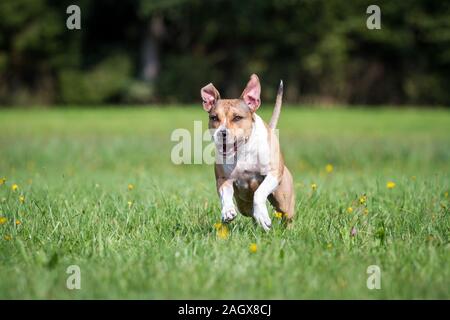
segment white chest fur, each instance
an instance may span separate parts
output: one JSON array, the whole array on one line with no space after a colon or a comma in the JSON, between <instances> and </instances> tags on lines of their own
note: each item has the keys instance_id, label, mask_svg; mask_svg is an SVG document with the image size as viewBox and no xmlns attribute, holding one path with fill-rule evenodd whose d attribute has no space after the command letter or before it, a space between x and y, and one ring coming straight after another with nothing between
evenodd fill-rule
<instances>
[{"instance_id":1,"label":"white chest fur","mask_svg":"<svg viewBox=\"0 0 450 320\"><path fill-rule=\"evenodd\" d=\"M268 133L263 121L259 116L255 114L255 120L253 126L252 133L247 142L238 148L236 157L232 155L224 161L223 167L226 178L231 178L237 180L246 180L261 176L267 175L270 169L270 153L269 155L270 150L268 140Z\"/></svg>"}]
</instances>

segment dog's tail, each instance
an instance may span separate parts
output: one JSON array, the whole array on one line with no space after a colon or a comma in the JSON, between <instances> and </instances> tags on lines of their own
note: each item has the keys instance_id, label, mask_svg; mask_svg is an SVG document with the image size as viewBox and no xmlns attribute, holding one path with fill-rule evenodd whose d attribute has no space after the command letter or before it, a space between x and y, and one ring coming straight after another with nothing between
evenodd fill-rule
<instances>
[{"instance_id":1,"label":"dog's tail","mask_svg":"<svg viewBox=\"0 0 450 320\"><path fill-rule=\"evenodd\" d=\"M270 121L269 123L269 127L272 129L274 129L276 128L280 113L281 109L283 92L283 82L281 79L280 82L277 94L276 99L274 110Z\"/></svg>"}]
</instances>

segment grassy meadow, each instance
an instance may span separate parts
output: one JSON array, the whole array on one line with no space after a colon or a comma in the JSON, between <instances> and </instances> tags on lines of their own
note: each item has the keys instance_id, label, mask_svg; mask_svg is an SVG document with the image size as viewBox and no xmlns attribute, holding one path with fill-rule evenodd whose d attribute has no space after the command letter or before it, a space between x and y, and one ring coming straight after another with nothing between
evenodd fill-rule
<instances>
[{"instance_id":1,"label":"grassy meadow","mask_svg":"<svg viewBox=\"0 0 450 320\"><path fill-rule=\"evenodd\" d=\"M295 222L287 231L272 212L273 228L268 234L253 224L252 220L240 215L226 228L217 225L221 218L212 165L173 165L170 156L174 143L169 138L175 128L194 129L193 120L203 120L205 130L207 116L200 105L195 107L84 109L0 110L0 299L79 299L96 298L157 299L199 298L214 299L389 299L450 299L450 221L449 217L450 147L450 112L445 110L385 109L333 109L283 108L279 124L281 144L287 164L294 176L297 199ZM79 265L81 272L81 290L66 289L67 269L69 265ZM377 264L381 270L381 290L368 290L366 268ZM270 117L272 105L266 104L259 113L267 121Z\"/></svg>"}]
</instances>

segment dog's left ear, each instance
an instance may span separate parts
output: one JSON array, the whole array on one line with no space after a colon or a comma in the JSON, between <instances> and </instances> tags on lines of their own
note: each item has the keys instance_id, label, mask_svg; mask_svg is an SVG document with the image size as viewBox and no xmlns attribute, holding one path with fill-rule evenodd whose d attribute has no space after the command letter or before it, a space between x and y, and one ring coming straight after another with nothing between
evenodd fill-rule
<instances>
[{"instance_id":1,"label":"dog's left ear","mask_svg":"<svg viewBox=\"0 0 450 320\"><path fill-rule=\"evenodd\" d=\"M261 103L260 98L261 88L259 79L257 75L256 74L252 74L248 83L241 95L241 97L250 109L254 113L259 107Z\"/></svg>"}]
</instances>

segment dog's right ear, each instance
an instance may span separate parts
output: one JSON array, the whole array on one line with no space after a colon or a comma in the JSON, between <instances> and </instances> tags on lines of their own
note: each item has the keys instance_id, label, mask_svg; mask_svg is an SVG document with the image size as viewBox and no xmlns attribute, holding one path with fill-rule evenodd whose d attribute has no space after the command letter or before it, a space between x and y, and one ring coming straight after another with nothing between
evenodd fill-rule
<instances>
[{"instance_id":1,"label":"dog's right ear","mask_svg":"<svg viewBox=\"0 0 450 320\"><path fill-rule=\"evenodd\" d=\"M209 85L204 86L201 90L201 95L203 102L203 107L205 111L210 112L212 108L220 98L220 95L218 91L213 85L212 83L207 84Z\"/></svg>"}]
</instances>

